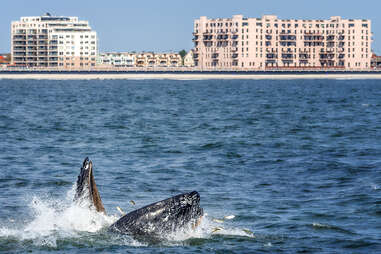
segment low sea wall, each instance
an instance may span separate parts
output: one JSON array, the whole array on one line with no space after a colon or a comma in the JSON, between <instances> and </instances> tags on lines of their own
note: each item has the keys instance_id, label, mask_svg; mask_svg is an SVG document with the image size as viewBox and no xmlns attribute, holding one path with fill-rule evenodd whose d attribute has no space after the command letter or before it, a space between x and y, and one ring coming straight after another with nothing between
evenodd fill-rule
<instances>
[{"instance_id":1,"label":"low sea wall","mask_svg":"<svg viewBox=\"0 0 381 254\"><path fill-rule=\"evenodd\" d=\"M177 70L158 70L148 69L126 70L68 70L34 69L9 69L7 70L0 70L0 79L67 79L153 79L187 79L191 80L202 79L381 79L381 71L376 70L356 71L330 70L291 70L251 71L241 71L223 70L219 71L213 70L189 70L185 69Z\"/></svg>"}]
</instances>

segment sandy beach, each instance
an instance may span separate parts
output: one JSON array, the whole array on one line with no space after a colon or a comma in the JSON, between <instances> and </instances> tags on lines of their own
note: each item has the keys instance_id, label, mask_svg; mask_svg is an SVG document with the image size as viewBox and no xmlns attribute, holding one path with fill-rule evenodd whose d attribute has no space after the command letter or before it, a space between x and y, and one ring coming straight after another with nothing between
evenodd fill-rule
<instances>
[{"instance_id":1,"label":"sandy beach","mask_svg":"<svg viewBox=\"0 0 381 254\"><path fill-rule=\"evenodd\" d=\"M381 79L381 74L329 74L282 74L278 75L264 74L187 74L175 73L169 74L153 73L141 74L132 73L110 74L93 74L95 73L87 74L73 74L69 73L59 74L37 74L39 73L27 74L21 73L19 74L0 74L0 79L29 79L52 80L91 80L102 79L100 80L109 79L131 79L135 80L144 79L160 79L183 80L196 80L219 79L242 79L249 80L272 79Z\"/></svg>"}]
</instances>

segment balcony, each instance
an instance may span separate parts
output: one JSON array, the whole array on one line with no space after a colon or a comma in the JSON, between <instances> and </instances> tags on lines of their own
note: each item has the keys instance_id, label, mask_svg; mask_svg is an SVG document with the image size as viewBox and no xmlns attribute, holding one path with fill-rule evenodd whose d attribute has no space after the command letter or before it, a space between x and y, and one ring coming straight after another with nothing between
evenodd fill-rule
<instances>
[{"instance_id":1,"label":"balcony","mask_svg":"<svg viewBox=\"0 0 381 254\"><path fill-rule=\"evenodd\" d=\"M23 35L26 34L26 30L22 29L20 29L16 31L15 34L19 34Z\"/></svg>"},{"instance_id":2,"label":"balcony","mask_svg":"<svg viewBox=\"0 0 381 254\"><path fill-rule=\"evenodd\" d=\"M26 47L24 47L16 46L15 48L14 46L14 51L25 51L26 49Z\"/></svg>"},{"instance_id":3,"label":"balcony","mask_svg":"<svg viewBox=\"0 0 381 254\"><path fill-rule=\"evenodd\" d=\"M324 42L304 42L304 47L312 47L319 46L323 47L324 46Z\"/></svg>"},{"instance_id":4,"label":"balcony","mask_svg":"<svg viewBox=\"0 0 381 254\"><path fill-rule=\"evenodd\" d=\"M26 56L26 53L24 52L15 52L14 55L17 56Z\"/></svg>"},{"instance_id":5,"label":"balcony","mask_svg":"<svg viewBox=\"0 0 381 254\"><path fill-rule=\"evenodd\" d=\"M276 54L268 53L270 54L266 54L266 57L270 59L276 58L279 56Z\"/></svg>"},{"instance_id":6,"label":"balcony","mask_svg":"<svg viewBox=\"0 0 381 254\"><path fill-rule=\"evenodd\" d=\"M205 41L212 41L213 37L214 36L210 35L208 36L204 36L203 39Z\"/></svg>"},{"instance_id":7,"label":"balcony","mask_svg":"<svg viewBox=\"0 0 381 254\"><path fill-rule=\"evenodd\" d=\"M14 41L13 44L16 45L26 45L26 42L24 41Z\"/></svg>"},{"instance_id":8,"label":"balcony","mask_svg":"<svg viewBox=\"0 0 381 254\"><path fill-rule=\"evenodd\" d=\"M296 40L296 36L294 35L281 35L280 37L280 41L294 41Z\"/></svg>"},{"instance_id":9,"label":"balcony","mask_svg":"<svg viewBox=\"0 0 381 254\"><path fill-rule=\"evenodd\" d=\"M26 61L26 58L22 57L15 57L14 60L17 61Z\"/></svg>"},{"instance_id":10,"label":"balcony","mask_svg":"<svg viewBox=\"0 0 381 254\"><path fill-rule=\"evenodd\" d=\"M320 60L329 60L335 58L335 54L331 54L330 52L330 54L324 53L322 54L320 54Z\"/></svg>"},{"instance_id":11,"label":"balcony","mask_svg":"<svg viewBox=\"0 0 381 254\"><path fill-rule=\"evenodd\" d=\"M308 54L299 54L299 59L309 59L312 57Z\"/></svg>"},{"instance_id":12,"label":"balcony","mask_svg":"<svg viewBox=\"0 0 381 254\"><path fill-rule=\"evenodd\" d=\"M47 55L52 56L58 56L58 52L56 51L51 51L47 53L49 54Z\"/></svg>"},{"instance_id":13,"label":"balcony","mask_svg":"<svg viewBox=\"0 0 381 254\"><path fill-rule=\"evenodd\" d=\"M282 62L284 66L288 66L293 63L293 60L291 59L282 59Z\"/></svg>"},{"instance_id":14,"label":"balcony","mask_svg":"<svg viewBox=\"0 0 381 254\"><path fill-rule=\"evenodd\" d=\"M292 54L282 54L282 59L294 59L294 55Z\"/></svg>"},{"instance_id":15,"label":"balcony","mask_svg":"<svg viewBox=\"0 0 381 254\"><path fill-rule=\"evenodd\" d=\"M26 40L26 36L24 35L14 35L13 38L15 40Z\"/></svg>"},{"instance_id":16,"label":"balcony","mask_svg":"<svg viewBox=\"0 0 381 254\"><path fill-rule=\"evenodd\" d=\"M281 41L280 44L280 46L287 47L289 47L296 46L296 42L285 41Z\"/></svg>"},{"instance_id":17,"label":"balcony","mask_svg":"<svg viewBox=\"0 0 381 254\"><path fill-rule=\"evenodd\" d=\"M304 39L306 41L322 41L324 40L324 36L319 36L319 35L317 36L313 35L315 36L306 36L305 34Z\"/></svg>"}]
</instances>

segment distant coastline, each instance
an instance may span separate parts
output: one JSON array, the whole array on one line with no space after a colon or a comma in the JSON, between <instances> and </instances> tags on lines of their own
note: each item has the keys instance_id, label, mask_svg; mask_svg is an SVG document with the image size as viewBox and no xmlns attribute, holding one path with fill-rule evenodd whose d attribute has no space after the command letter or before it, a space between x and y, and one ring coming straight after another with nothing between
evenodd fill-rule
<instances>
[{"instance_id":1,"label":"distant coastline","mask_svg":"<svg viewBox=\"0 0 381 254\"><path fill-rule=\"evenodd\" d=\"M222 79L381 79L381 71L353 71L331 70L307 70L260 71L239 71L187 70L136 70L132 71L120 70L42 70L0 70L0 79L24 79L69 80L94 79L172 79L177 80Z\"/></svg>"}]
</instances>

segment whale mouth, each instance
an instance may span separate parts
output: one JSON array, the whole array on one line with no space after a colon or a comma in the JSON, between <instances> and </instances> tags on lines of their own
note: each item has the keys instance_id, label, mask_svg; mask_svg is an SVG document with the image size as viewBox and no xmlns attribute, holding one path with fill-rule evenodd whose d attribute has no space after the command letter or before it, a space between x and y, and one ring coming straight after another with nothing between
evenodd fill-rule
<instances>
[{"instance_id":1,"label":"whale mouth","mask_svg":"<svg viewBox=\"0 0 381 254\"><path fill-rule=\"evenodd\" d=\"M87 156L83 163L79 176L78 176L76 192L74 199L77 203L81 204L83 202L90 202L90 207L95 208L96 211L106 213L97 187L95 181L92 160L91 162Z\"/></svg>"}]
</instances>

